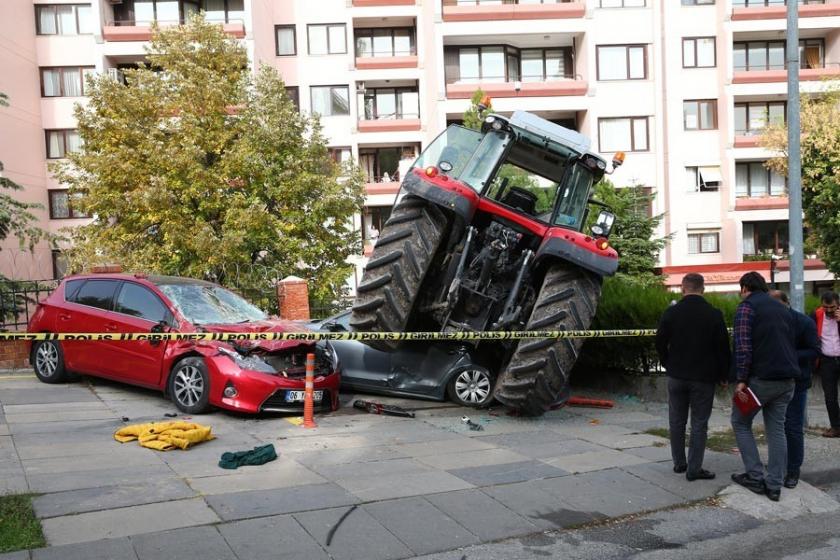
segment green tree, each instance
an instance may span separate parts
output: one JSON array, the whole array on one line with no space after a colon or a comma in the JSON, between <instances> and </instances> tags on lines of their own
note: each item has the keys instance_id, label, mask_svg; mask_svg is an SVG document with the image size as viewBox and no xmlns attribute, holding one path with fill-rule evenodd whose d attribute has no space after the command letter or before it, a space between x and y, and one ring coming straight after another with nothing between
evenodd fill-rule
<instances>
[{"instance_id":1,"label":"green tree","mask_svg":"<svg viewBox=\"0 0 840 560\"><path fill-rule=\"evenodd\" d=\"M284 83L274 69L262 68L254 77L249 70L245 47L224 33L222 27L195 16L185 26L155 29L147 54L148 66L125 71L126 85L101 76L90 83L89 104L75 109L84 150L68 156L68 162L57 167L58 178L70 185L79 208L94 217L90 224L74 230L70 262L73 269L101 262L120 262L126 269L203 278L234 286L246 292L270 288L275 280L293 274L309 280L315 299L337 297L353 267L344 261L359 248L358 234L352 230L352 217L362 205L362 179L357 171L338 167L330 157L318 118L300 114L286 94Z\"/></svg>"},{"instance_id":2,"label":"green tree","mask_svg":"<svg viewBox=\"0 0 840 560\"><path fill-rule=\"evenodd\" d=\"M662 285L662 277L654 273L660 253L671 236L657 237L656 232L665 214L648 216L648 210L655 197L655 193L646 191L644 187L636 185L617 189L609 179L604 178L594 187L594 198L608 205L616 215L615 225L610 237L610 243L619 254L619 267L616 277L621 280L629 280L641 285ZM593 222L597 214L594 208L589 221Z\"/></svg>"},{"instance_id":3,"label":"green tree","mask_svg":"<svg viewBox=\"0 0 840 560\"><path fill-rule=\"evenodd\" d=\"M810 233L808 241L817 245L821 256L830 271L836 275L840 275L840 89L831 89L817 97L802 95L800 100L802 184L802 200L805 219ZM771 169L786 176L788 172L787 129L784 125L774 125L767 128L762 137L762 146L783 155L768 160L766 165Z\"/></svg>"},{"instance_id":4,"label":"green tree","mask_svg":"<svg viewBox=\"0 0 840 560\"><path fill-rule=\"evenodd\" d=\"M464 112L463 121L463 125L467 128L475 130L480 130L483 122L486 116L493 112L492 105L490 102L483 108L479 106L486 94L479 88L472 95L469 108Z\"/></svg>"}]
</instances>

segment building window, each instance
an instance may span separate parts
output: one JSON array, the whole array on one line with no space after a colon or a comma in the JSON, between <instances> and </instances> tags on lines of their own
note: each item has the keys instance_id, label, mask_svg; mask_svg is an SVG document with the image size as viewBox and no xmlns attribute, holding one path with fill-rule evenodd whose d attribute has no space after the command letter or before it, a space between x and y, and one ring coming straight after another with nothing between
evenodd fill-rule
<instances>
[{"instance_id":1,"label":"building window","mask_svg":"<svg viewBox=\"0 0 840 560\"><path fill-rule=\"evenodd\" d=\"M717 128L717 100L688 100L684 102L684 130L712 130Z\"/></svg>"},{"instance_id":2,"label":"building window","mask_svg":"<svg viewBox=\"0 0 840 560\"><path fill-rule=\"evenodd\" d=\"M365 207L364 211L362 232L363 240L368 241L372 241L377 239L387 221L391 214L392 207L388 206L374 206L370 207Z\"/></svg>"},{"instance_id":3,"label":"building window","mask_svg":"<svg viewBox=\"0 0 840 560\"><path fill-rule=\"evenodd\" d=\"M352 158L352 153L350 147L332 147L328 149L330 157L336 164L341 164L350 162Z\"/></svg>"},{"instance_id":4,"label":"building window","mask_svg":"<svg viewBox=\"0 0 840 560\"><path fill-rule=\"evenodd\" d=\"M296 55L296 29L294 25L275 25L276 51L277 56L292 56Z\"/></svg>"},{"instance_id":5,"label":"building window","mask_svg":"<svg viewBox=\"0 0 840 560\"><path fill-rule=\"evenodd\" d=\"M601 81L614 80L631 80L647 78L647 70L646 47L642 45L615 45L611 46L596 46L597 79Z\"/></svg>"},{"instance_id":6,"label":"building window","mask_svg":"<svg viewBox=\"0 0 840 560\"><path fill-rule=\"evenodd\" d=\"M701 233L688 233L688 254L696 254L719 253L719 232L705 232Z\"/></svg>"},{"instance_id":7,"label":"building window","mask_svg":"<svg viewBox=\"0 0 840 560\"><path fill-rule=\"evenodd\" d=\"M689 6L710 5L714 5L716 0L682 0L682 6Z\"/></svg>"},{"instance_id":8,"label":"building window","mask_svg":"<svg viewBox=\"0 0 840 560\"><path fill-rule=\"evenodd\" d=\"M717 192L722 182L721 170L719 166L691 166L685 168L686 174L686 184L688 192Z\"/></svg>"},{"instance_id":9,"label":"building window","mask_svg":"<svg viewBox=\"0 0 840 560\"><path fill-rule=\"evenodd\" d=\"M360 28L354 30L355 40L355 57L382 57L411 56L416 54L414 29L410 27L402 28Z\"/></svg>"},{"instance_id":10,"label":"building window","mask_svg":"<svg viewBox=\"0 0 840 560\"><path fill-rule=\"evenodd\" d=\"M481 81L509 82L520 81L533 82L574 78L573 50L567 47L531 49L521 49L505 45L489 45L469 47L446 47L444 54L446 83L473 83Z\"/></svg>"},{"instance_id":11,"label":"building window","mask_svg":"<svg viewBox=\"0 0 840 560\"><path fill-rule=\"evenodd\" d=\"M299 92L299 86L287 86L285 89L287 95L294 105L297 110L300 111Z\"/></svg>"},{"instance_id":12,"label":"building window","mask_svg":"<svg viewBox=\"0 0 840 560\"><path fill-rule=\"evenodd\" d=\"M417 88L414 88L377 88L367 89L364 93L360 93L358 97L364 109L364 120L401 119L419 119L419 96Z\"/></svg>"},{"instance_id":13,"label":"building window","mask_svg":"<svg viewBox=\"0 0 840 560\"><path fill-rule=\"evenodd\" d=\"M743 222L743 254L748 255L780 255L787 254L789 246L788 229L788 222L783 220L752 222Z\"/></svg>"},{"instance_id":14,"label":"building window","mask_svg":"<svg viewBox=\"0 0 840 560\"><path fill-rule=\"evenodd\" d=\"M771 125L783 125L786 121L786 101L779 101L777 102L760 102L736 103L734 107L735 134L741 136L749 136L758 135L762 133L766 126Z\"/></svg>"},{"instance_id":15,"label":"building window","mask_svg":"<svg viewBox=\"0 0 840 560\"><path fill-rule=\"evenodd\" d=\"M599 119L599 144L601 152L634 151L649 151L648 130L648 117L623 117L621 118L605 118Z\"/></svg>"},{"instance_id":16,"label":"building window","mask_svg":"<svg viewBox=\"0 0 840 560\"><path fill-rule=\"evenodd\" d=\"M733 66L735 71L750 71L781 70L785 69L785 41L750 41L748 42L735 42L733 46ZM825 67L825 43L823 39L804 39L799 41L800 69L816 69Z\"/></svg>"},{"instance_id":17,"label":"building window","mask_svg":"<svg viewBox=\"0 0 840 560\"><path fill-rule=\"evenodd\" d=\"M41 89L42 97L78 97L86 95L85 86L86 77L94 74L95 70L93 67L59 67L55 68L40 68L41 80Z\"/></svg>"},{"instance_id":18,"label":"building window","mask_svg":"<svg viewBox=\"0 0 840 560\"><path fill-rule=\"evenodd\" d=\"M64 158L67 153L79 151L81 148L81 139L76 129L60 129L58 130L46 130L46 146L47 158L52 159L57 159Z\"/></svg>"},{"instance_id":19,"label":"building window","mask_svg":"<svg viewBox=\"0 0 840 560\"><path fill-rule=\"evenodd\" d=\"M67 267L68 269L67 261L61 250L53 249L51 252L52 261L53 277L54 279L59 280L63 278L67 273Z\"/></svg>"},{"instance_id":20,"label":"building window","mask_svg":"<svg viewBox=\"0 0 840 560\"><path fill-rule=\"evenodd\" d=\"M308 51L310 55L343 54L347 52L346 43L346 28L345 24L317 24L317 25L307 25L308 35Z\"/></svg>"},{"instance_id":21,"label":"building window","mask_svg":"<svg viewBox=\"0 0 840 560\"><path fill-rule=\"evenodd\" d=\"M646 7L646 0L600 0L600 8L614 8L637 7Z\"/></svg>"},{"instance_id":22,"label":"building window","mask_svg":"<svg viewBox=\"0 0 840 560\"><path fill-rule=\"evenodd\" d=\"M751 197L784 196L787 192L787 187L786 178L771 170L764 166L763 162L744 162L742 163L736 163L736 197Z\"/></svg>"},{"instance_id":23,"label":"building window","mask_svg":"<svg viewBox=\"0 0 840 560\"><path fill-rule=\"evenodd\" d=\"M84 218L89 217L82 212L74 209L72 203L72 198L67 189L62 189L58 190L48 190L49 200L49 209L50 219L63 219Z\"/></svg>"},{"instance_id":24,"label":"building window","mask_svg":"<svg viewBox=\"0 0 840 560\"><path fill-rule=\"evenodd\" d=\"M94 30L94 24L90 4L73 5L69 4L62 4L58 5L35 5L36 21L36 30L38 35L65 35L92 34Z\"/></svg>"},{"instance_id":25,"label":"building window","mask_svg":"<svg viewBox=\"0 0 840 560\"><path fill-rule=\"evenodd\" d=\"M696 37L692 38L683 38L683 68L708 68L716 66L716 46L715 37Z\"/></svg>"},{"instance_id":26,"label":"building window","mask_svg":"<svg viewBox=\"0 0 840 560\"><path fill-rule=\"evenodd\" d=\"M350 115L349 98L349 90L348 86L340 85L338 86L311 86L311 111L322 116Z\"/></svg>"},{"instance_id":27,"label":"building window","mask_svg":"<svg viewBox=\"0 0 840 560\"><path fill-rule=\"evenodd\" d=\"M207 20L212 22L229 23L244 23L245 19L244 0L122 0L118 2L110 1L114 5L114 17L116 25L149 25L154 22L174 23L187 21L190 17L203 11Z\"/></svg>"}]
</instances>

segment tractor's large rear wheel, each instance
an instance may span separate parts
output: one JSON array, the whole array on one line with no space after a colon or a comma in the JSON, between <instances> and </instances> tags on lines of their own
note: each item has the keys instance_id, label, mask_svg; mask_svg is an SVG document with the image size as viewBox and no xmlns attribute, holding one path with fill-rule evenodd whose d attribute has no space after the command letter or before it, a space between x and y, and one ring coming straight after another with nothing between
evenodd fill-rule
<instances>
[{"instance_id":1,"label":"tractor's large rear wheel","mask_svg":"<svg viewBox=\"0 0 840 560\"><path fill-rule=\"evenodd\" d=\"M495 397L504 404L520 411L523 415L536 416L543 414L552 405L568 399L569 393L568 387L570 372L577 359L583 339L537 339L533 340L521 340L507 367L499 377L495 390ZM600 294L600 279L585 270L570 265L554 264L547 272L527 326L527 330L588 330L594 316Z\"/></svg>"},{"instance_id":2,"label":"tractor's large rear wheel","mask_svg":"<svg viewBox=\"0 0 840 560\"><path fill-rule=\"evenodd\" d=\"M449 225L448 215L436 205L414 195L406 195L394 208L379 237L357 290L350 323L354 330L369 332L400 332L407 328L414 305L427 272ZM394 350L399 343L393 341L369 341L368 345L381 350Z\"/></svg>"}]
</instances>

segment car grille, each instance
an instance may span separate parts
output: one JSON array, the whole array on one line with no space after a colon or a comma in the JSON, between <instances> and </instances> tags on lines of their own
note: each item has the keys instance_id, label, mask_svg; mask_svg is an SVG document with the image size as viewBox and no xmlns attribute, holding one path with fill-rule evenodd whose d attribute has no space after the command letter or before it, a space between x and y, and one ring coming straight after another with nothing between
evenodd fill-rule
<instances>
[{"instance_id":1,"label":"car grille","mask_svg":"<svg viewBox=\"0 0 840 560\"><path fill-rule=\"evenodd\" d=\"M267 398L262 404L260 408L261 411L278 411L303 410L303 402L286 402L285 398L287 390L283 389L279 389ZM331 395L329 390L323 390L322 400L315 400L313 404L316 409L321 408L329 408L331 401Z\"/></svg>"}]
</instances>

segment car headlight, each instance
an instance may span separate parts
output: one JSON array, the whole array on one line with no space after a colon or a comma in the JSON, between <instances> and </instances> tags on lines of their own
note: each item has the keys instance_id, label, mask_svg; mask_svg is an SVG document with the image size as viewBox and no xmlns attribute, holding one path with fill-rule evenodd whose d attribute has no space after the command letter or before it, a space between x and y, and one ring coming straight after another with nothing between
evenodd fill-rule
<instances>
[{"instance_id":1,"label":"car headlight","mask_svg":"<svg viewBox=\"0 0 840 560\"><path fill-rule=\"evenodd\" d=\"M277 373L276 369L271 366L259 357L255 355L243 356L237 352L224 347L219 347L218 349L219 353L232 359L241 369L245 369L255 371L276 375Z\"/></svg>"}]
</instances>

